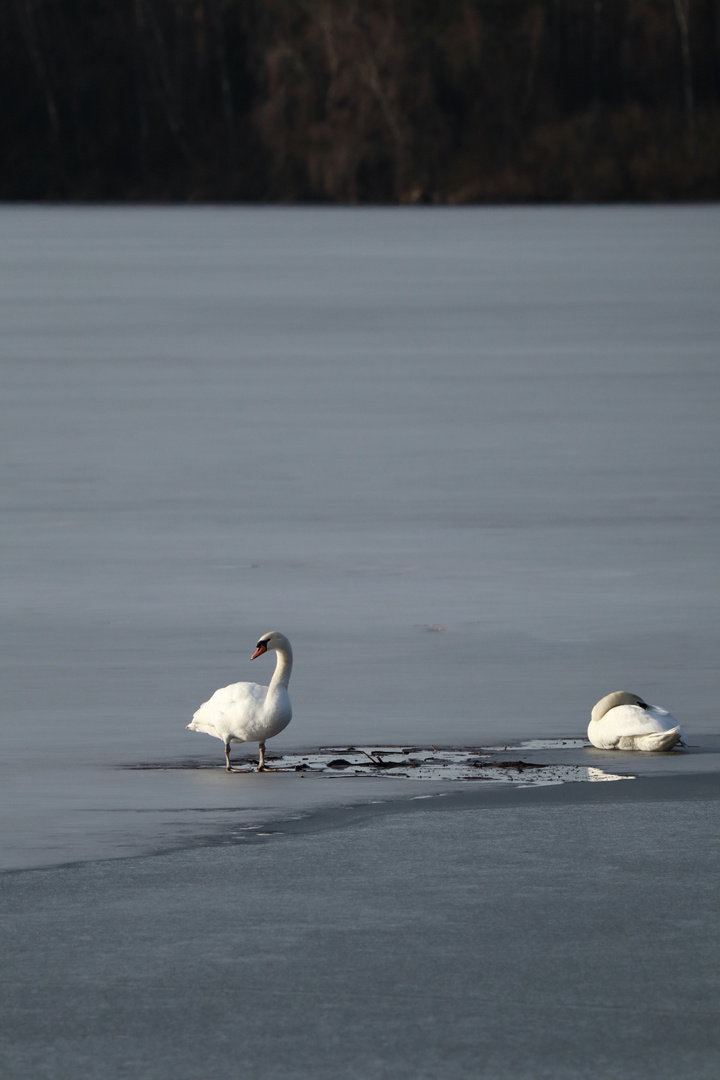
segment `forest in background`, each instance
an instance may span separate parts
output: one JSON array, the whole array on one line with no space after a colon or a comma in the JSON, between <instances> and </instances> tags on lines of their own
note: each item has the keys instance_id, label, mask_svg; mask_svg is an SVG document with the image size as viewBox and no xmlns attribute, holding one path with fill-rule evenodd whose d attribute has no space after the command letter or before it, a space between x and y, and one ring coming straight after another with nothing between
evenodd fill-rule
<instances>
[{"instance_id":1,"label":"forest in background","mask_svg":"<svg viewBox=\"0 0 720 1080\"><path fill-rule=\"evenodd\" d=\"M717 199L720 195L720 0L10 0L0 8L0 200L225 202L436 203Z\"/></svg>"}]
</instances>

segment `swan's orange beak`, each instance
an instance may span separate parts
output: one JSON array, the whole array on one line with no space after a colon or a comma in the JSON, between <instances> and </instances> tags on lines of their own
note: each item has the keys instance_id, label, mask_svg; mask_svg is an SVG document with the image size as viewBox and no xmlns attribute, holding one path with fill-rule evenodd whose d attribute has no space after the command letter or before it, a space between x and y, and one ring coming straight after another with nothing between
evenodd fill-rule
<instances>
[{"instance_id":1,"label":"swan's orange beak","mask_svg":"<svg viewBox=\"0 0 720 1080\"><path fill-rule=\"evenodd\" d=\"M264 642L258 645L256 650L251 657L251 660L254 659L267 652L267 646Z\"/></svg>"}]
</instances>

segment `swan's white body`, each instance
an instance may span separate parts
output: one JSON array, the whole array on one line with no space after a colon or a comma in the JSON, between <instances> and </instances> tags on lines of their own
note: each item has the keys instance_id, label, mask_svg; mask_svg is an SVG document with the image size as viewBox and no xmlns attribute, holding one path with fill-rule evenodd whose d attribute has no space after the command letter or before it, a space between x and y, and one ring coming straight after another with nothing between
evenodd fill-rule
<instances>
[{"instance_id":1,"label":"swan's white body","mask_svg":"<svg viewBox=\"0 0 720 1080\"><path fill-rule=\"evenodd\" d=\"M595 747L608 750L613 749L651 751L663 751L672 749L676 744L686 741L684 731L670 713L661 707L649 705L636 695L621 690L603 697L593 708L588 729L588 739Z\"/></svg>"},{"instance_id":2,"label":"swan's white body","mask_svg":"<svg viewBox=\"0 0 720 1080\"><path fill-rule=\"evenodd\" d=\"M209 734L222 740L225 746L226 770L231 771L229 756L231 743L258 742L260 754L258 771L267 769L264 763L265 741L281 732L289 724L292 717L292 709L288 691L288 685L293 663L293 655L289 640L282 633L270 632L260 637L253 659L267 651L277 651L276 667L269 686L248 682L240 682L217 690L195 713L187 729Z\"/></svg>"}]
</instances>

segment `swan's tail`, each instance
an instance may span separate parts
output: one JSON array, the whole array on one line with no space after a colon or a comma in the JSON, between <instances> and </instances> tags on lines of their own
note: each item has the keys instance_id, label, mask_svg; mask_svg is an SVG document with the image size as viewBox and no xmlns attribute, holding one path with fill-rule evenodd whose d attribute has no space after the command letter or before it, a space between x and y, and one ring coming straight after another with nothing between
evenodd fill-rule
<instances>
[{"instance_id":1,"label":"swan's tail","mask_svg":"<svg viewBox=\"0 0 720 1080\"><path fill-rule=\"evenodd\" d=\"M205 703L194 713L192 721L185 727L189 730L205 733L221 738L215 726L206 715Z\"/></svg>"},{"instance_id":2,"label":"swan's tail","mask_svg":"<svg viewBox=\"0 0 720 1080\"><path fill-rule=\"evenodd\" d=\"M672 749L682 738L682 730L679 725L668 730L622 737L617 741L617 749L626 750L657 751L666 751Z\"/></svg>"}]
</instances>

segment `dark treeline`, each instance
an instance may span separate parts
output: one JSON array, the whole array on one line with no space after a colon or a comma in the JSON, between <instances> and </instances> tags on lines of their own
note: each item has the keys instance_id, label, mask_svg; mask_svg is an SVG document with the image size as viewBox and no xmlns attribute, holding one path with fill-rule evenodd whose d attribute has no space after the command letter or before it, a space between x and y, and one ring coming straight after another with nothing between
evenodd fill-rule
<instances>
[{"instance_id":1,"label":"dark treeline","mask_svg":"<svg viewBox=\"0 0 720 1080\"><path fill-rule=\"evenodd\" d=\"M0 8L1 151L0 198L14 200L225 200L368 202L429 202L710 199L720 196L720 0L10 0Z\"/></svg>"}]
</instances>

